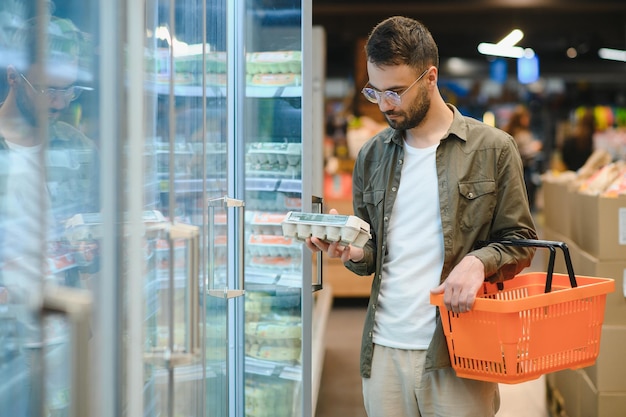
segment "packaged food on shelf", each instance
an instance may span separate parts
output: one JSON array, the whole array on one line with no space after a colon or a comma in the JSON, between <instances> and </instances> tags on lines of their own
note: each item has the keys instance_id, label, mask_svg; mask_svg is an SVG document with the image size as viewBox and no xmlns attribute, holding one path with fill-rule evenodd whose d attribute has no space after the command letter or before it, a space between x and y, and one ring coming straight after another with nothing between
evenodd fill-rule
<instances>
[{"instance_id":1,"label":"packaged food on shelf","mask_svg":"<svg viewBox=\"0 0 626 417\"><path fill-rule=\"evenodd\" d=\"M285 417L294 415L294 394L297 382L278 378L274 376L248 375L245 385L245 417Z\"/></svg>"},{"instance_id":2,"label":"packaged food on shelf","mask_svg":"<svg viewBox=\"0 0 626 417\"><path fill-rule=\"evenodd\" d=\"M295 362L299 361L301 353L301 340L302 324L300 316L293 316L278 314L272 314L264 317L259 321L248 321L245 326L246 342L246 355L259 359L263 359L278 362Z\"/></svg>"},{"instance_id":3,"label":"packaged food on shelf","mask_svg":"<svg viewBox=\"0 0 626 417\"><path fill-rule=\"evenodd\" d=\"M227 73L227 53L223 51L213 51L211 52L207 52L206 57L206 71L209 73Z\"/></svg>"},{"instance_id":4,"label":"packaged food on shelf","mask_svg":"<svg viewBox=\"0 0 626 417\"><path fill-rule=\"evenodd\" d=\"M293 86L297 86L301 84L301 79L300 75L296 74L270 74L263 73L259 74L255 74L248 78L248 84L253 86L268 87L276 87Z\"/></svg>"},{"instance_id":5,"label":"packaged food on shelf","mask_svg":"<svg viewBox=\"0 0 626 417\"><path fill-rule=\"evenodd\" d=\"M268 235L250 235L248 239L248 249L247 254L253 257L257 256L262 257L297 257L301 251L300 245L296 245L293 239L284 236Z\"/></svg>"},{"instance_id":6,"label":"packaged food on shelf","mask_svg":"<svg viewBox=\"0 0 626 417\"><path fill-rule=\"evenodd\" d=\"M246 207L250 210L270 210L279 211L288 204L298 204L292 202L282 193L273 190L269 191L263 190L248 190L248 194L246 200Z\"/></svg>"},{"instance_id":7,"label":"packaged food on shelf","mask_svg":"<svg viewBox=\"0 0 626 417\"><path fill-rule=\"evenodd\" d=\"M246 335L253 337L257 340L267 340L271 339L278 340L283 340L285 344L292 345L294 340L300 341L301 335L301 319L298 317L294 317L274 315L271 320L246 323Z\"/></svg>"},{"instance_id":8,"label":"packaged food on shelf","mask_svg":"<svg viewBox=\"0 0 626 417\"><path fill-rule=\"evenodd\" d=\"M282 213L262 212L255 212L251 214L250 224L254 234L277 235L281 235L281 225L286 215Z\"/></svg>"},{"instance_id":9,"label":"packaged food on shelf","mask_svg":"<svg viewBox=\"0 0 626 417\"><path fill-rule=\"evenodd\" d=\"M274 142L257 142L248 144L246 158L246 168L249 174L272 176L289 177L297 176L300 172L302 148L302 145L298 143Z\"/></svg>"},{"instance_id":10,"label":"packaged food on shelf","mask_svg":"<svg viewBox=\"0 0 626 417\"><path fill-rule=\"evenodd\" d=\"M246 72L249 74L301 74L302 56L301 51L269 51L267 52L259 52L249 53L246 55L247 67Z\"/></svg>"}]
</instances>

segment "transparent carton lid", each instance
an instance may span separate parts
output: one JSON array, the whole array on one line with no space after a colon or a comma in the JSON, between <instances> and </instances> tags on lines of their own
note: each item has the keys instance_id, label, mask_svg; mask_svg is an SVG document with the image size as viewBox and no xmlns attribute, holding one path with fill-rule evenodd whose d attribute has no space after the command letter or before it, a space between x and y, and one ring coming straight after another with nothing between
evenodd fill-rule
<instances>
[{"instance_id":1,"label":"transparent carton lid","mask_svg":"<svg viewBox=\"0 0 626 417\"><path fill-rule=\"evenodd\" d=\"M292 212L288 212L282 223L283 235L287 237L292 237L297 239L303 241L308 237L314 237L327 242L339 242L343 245L352 245L358 247L363 247L371 237L369 224L356 216L350 215Z\"/></svg>"}]
</instances>

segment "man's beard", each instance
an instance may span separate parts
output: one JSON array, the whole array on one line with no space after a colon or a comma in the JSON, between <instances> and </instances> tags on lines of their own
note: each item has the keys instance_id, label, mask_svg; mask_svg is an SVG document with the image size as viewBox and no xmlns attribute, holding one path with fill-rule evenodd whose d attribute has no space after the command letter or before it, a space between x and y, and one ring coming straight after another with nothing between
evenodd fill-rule
<instances>
[{"instance_id":1,"label":"man's beard","mask_svg":"<svg viewBox=\"0 0 626 417\"><path fill-rule=\"evenodd\" d=\"M20 112L24 118L31 126L36 127L37 125L36 109L33 101L29 99L27 94L23 87L17 90L16 99L16 104Z\"/></svg>"},{"instance_id":2,"label":"man's beard","mask_svg":"<svg viewBox=\"0 0 626 417\"><path fill-rule=\"evenodd\" d=\"M16 99L16 104L20 112L24 118L31 126L36 127L38 124L37 112L36 106L36 102L29 98L27 94L23 89L17 90ZM54 123L57 119L59 112L55 109L47 108L48 112L46 119L47 123Z\"/></svg>"},{"instance_id":3,"label":"man's beard","mask_svg":"<svg viewBox=\"0 0 626 417\"><path fill-rule=\"evenodd\" d=\"M425 90L421 89L416 99L411 104L408 111L389 112L383 113L389 125L396 130L406 130L417 127L423 122L430 107L430 102L426 94ZM387 117L390 114L403 117L400 119L396 119L392 120Z\"/></svg>"}]
</instances>

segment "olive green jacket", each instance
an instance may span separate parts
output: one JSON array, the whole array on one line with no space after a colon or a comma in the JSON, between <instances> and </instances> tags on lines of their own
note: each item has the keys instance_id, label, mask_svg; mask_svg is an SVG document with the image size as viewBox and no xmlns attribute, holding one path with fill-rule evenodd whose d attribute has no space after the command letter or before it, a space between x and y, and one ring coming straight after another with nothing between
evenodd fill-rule
<instances>
[{"instance_id":1,"label":"olive green jacket","mask_svg":"<svg viewBox=\"0 0 626 417\"><path fill-rule=\"evenodd\" d=\"M499 239L537 239L535 228L529 208L524 184L522 162L513 138L502 131L460 114L457 109L449 105L454 114L453 122L437 148L436 155L440 208L444 242L444 262L441 274L442 283L453 269L467 254L475 255L484 263L487 280L494 282L509 279L529 265L535 249L491 244L480 249L476 248L477 241ZM370 139L360 151L353 172L353 202L354 214L370 223L372 238L364 248L364 259L359 262L346 262L346 267L358 275L374 276L363 332L360 369L363 377L370 377L373 352L373 330L380 287L389 220L395 201L401 178L404 132L388 128ZM427 352L426 371L451 365L440 316L437 310L437 327Z\"/></svg>"}]
</instances>

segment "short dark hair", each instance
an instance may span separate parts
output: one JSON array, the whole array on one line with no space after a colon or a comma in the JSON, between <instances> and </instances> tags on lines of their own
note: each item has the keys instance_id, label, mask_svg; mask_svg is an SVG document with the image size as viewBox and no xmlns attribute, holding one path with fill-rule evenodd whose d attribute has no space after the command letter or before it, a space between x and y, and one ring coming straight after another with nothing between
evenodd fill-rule
<instances>
[{"instance_id":1,"label":"short dark hair","mask_svg":"<svg viewBox=\"0 0 626 417\"><path fill-rule=\"evenodd\" d=\"M53 16L43 21L38 18L32 18L26 21L21 25L20 29L16 31L13 37L13 47L19 51L21 58L16 64L23 71L35 61L37 52L35 48L37 44L38 31L41 23L45 22L44 30L46 31L47 42L44 59L51 65L58 63L65 63L78 62L81 58L81 44L84 40L83 34L74 24L71 20L59 18Z\"/></svg>"},{"instance_id":2,"label":"short dark hair","mask_svg":"<svg viewBox=\"0 0 626 417\"><path fill-rule=\"evenodd\" d=\"M429 30L420 22L411 18L400 16L394 16L384 20L374 27L367 40L365 50L368 61L378 66L389 65L407 65L418 71L422 71L431 65L438 68L439 62L438 48Z\"/></svg>"}]
</instances>

